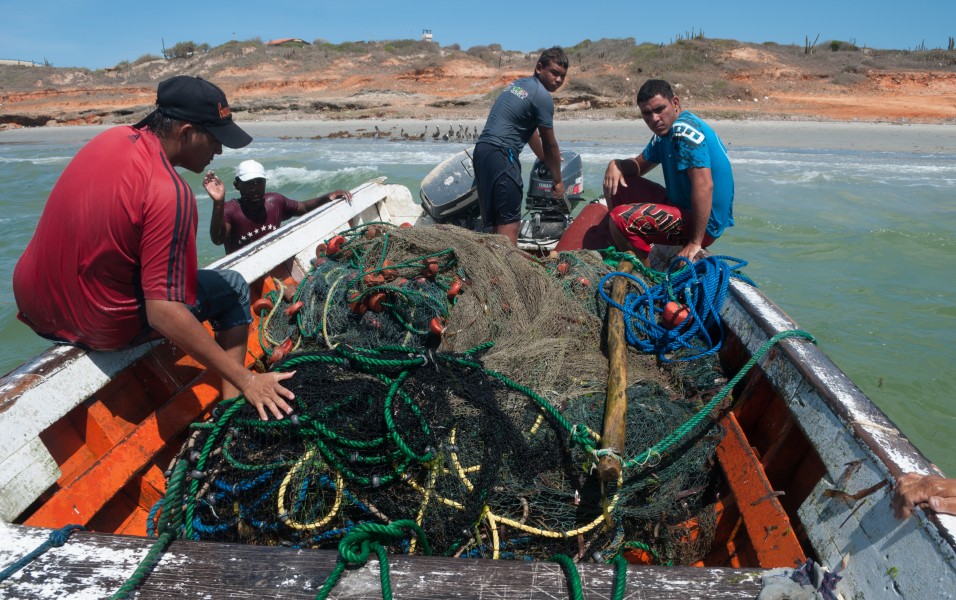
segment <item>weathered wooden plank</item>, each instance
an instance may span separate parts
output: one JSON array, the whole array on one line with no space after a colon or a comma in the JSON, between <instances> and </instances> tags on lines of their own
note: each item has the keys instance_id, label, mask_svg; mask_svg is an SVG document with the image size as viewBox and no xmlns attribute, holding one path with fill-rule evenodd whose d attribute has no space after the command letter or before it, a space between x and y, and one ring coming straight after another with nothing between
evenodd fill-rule
<instances>
[{"instance_id":1,"label":"weathered wooden plank","mask_svg":"<svg viewBox=\"0 0 956 600\"><path fill-rule=\"evenodd\" d=\"M85 352L74 347L54 346L0 380L0 406L4 423L4 433L0 438L0 458L6 458L23 446L85 399L108 383L114 375L134 362L151 349L156 343L147 343L125 351L109 352Z\"/></svg>"},{"instance_id":2,"label":"weathered wooden plank","mask_svg":"<svg viewBox=\"0 0 956 600\"><path fill-rule=\"evenodd\" d=\"M55 461L39 438L33 438L11 455L0 462L0 490L4 490L0 497L0 519L11 519L18 515L34 502L37 497L57 481L60 475L60 469Z\"/></svg>"},{"instance_id":3,"label":"weathered wooden plank","mask_svg":"<svg viewBox=\"0 0 956 600\"><path fill-rule=\"evenodd\" d=\"M252 598L313 599L335 566L337 552L194 542L174 542L134 597L140 600L173 598L218 600ZM480 600L503 599L551 600L570 597L565 575L556 563L425 557L390 556L389 561L392 588L395 599L469 599ZM100 599L107 597L124 583L153 542L139 538L77 532L63 547L51 549L0 586L0 598L27 600L51 598ZM753 599L759 591L761 570L681 567L630 567L627 572L626 599ZM380 569L376 559L364 566L346 571L330 597L338 599L381 599ZM5 567L46 540L47 530L0 524L0 566ZM611 598L615 572L610 565L584 564L578 566L585 596L590 600Z\"/></svg>"},{"instance_id":4,"label":"weathered wooden plank","mask_svg":"<svg viewBox=\"0 0 956 600\"><path fill-rule=\"evenodd\" d=\"M756 457L750 449L747 440L739 426L733 413L729 413L720 423L726 433L716 449L716 454L725 473L757 556L759 565L767 568L780 567L791 567L805 562L806 557L789 524L789 519L779 502Z\"/></svg>"}]
</instances>

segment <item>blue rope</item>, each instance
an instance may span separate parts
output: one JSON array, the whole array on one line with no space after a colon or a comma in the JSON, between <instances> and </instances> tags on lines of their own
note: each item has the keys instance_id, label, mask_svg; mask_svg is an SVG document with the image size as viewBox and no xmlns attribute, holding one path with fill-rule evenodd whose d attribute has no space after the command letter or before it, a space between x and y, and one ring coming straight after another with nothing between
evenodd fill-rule
<instances>
[{"instance_id":1,"label":"blue rope","mask_svg":"<svg viewBox=\"0 0 956 600\"><path fill-rule=\"evenodd\" d=\"M676 257L671 263L665 281L649 289L642 280L630 273L612 272L602 278L599 288L602 297L609 305L622 311L624 317L626 341L642 352L654 354L664 363L690 361L716 353L720 349L724 335L724 328L720 318L720 311L723 305L731 278L737 278L755 286L750 279L738 272L748 262L732 257L712 255L693 263L682 257ZM658 319L668 301L674 301L688 308L690 316L674 329L663 328ZM624 277L634 283L643 293L628 293L622 305L610 299L606 284L612 277ZM679 350L689 350L689 354L673 357ZM713 340L710 334L719 330L719 338ZM732 261L737 264L733 267L726 261Z\"/></svg>"},{"instance_id":2,"label":"blue rope","mask_svg":"<svg viewBox=\"0 0 956 600\"><path fill-rule=\"evenodd\" d=\"M147 516L147 520L146 524L147 530L147 537L151 539L157 539L156 526L156 520L160 510L164 503L164 499L161 498L154 503Z\"/></svg>"},{"instance_id":3,"label":"blue rope","mask_svg":"<svg viewBox=\"0 0 956 600\"><path fill-rule=\"evenodd\" d=\"M77 530L86 530L82 525L68 525L59 529L51 531L46 541L33 551L23 557L5 569L0 574L0 582L2 582L29 564L48 550L53 547L61 547L66 543L72 533Z\"/></svg>"}]
</instances>

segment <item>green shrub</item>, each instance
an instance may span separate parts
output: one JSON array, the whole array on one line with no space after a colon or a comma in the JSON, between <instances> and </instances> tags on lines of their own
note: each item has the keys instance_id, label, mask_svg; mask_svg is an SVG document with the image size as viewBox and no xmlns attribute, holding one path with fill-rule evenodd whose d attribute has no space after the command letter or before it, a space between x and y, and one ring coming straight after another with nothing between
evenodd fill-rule
<instances>
[{"instance_id":1,"label":"green shrub","mask_svg":"<svg viewBox=\"0 0 956 600\"><path fill-rule=\"evenodd\" d=\"M168 59L183 59L191 56L198 51L199 47L194 41L186 41L177 43L164 51L164 53Z\"/></svg>"},{"instance_id":2,"label":"green shrub","mask_svg":"<svg viewBox=\"0 0 956 600\"><path fill-rule=\"evenodd\" d=\"M154 54L143 54L133 62L133 65L138 65L158 60L162 60L162 57Z\"/></svg>"},{"instance_id":3,"label":"green shrub","mask_svg":"<svg viewBox=\"0 0 956 600\"><path fill-rule=\"evenodd\" d=\"M846 42L837 40L833 40L828 43L830 48L832 52L843 51L858 51L859 49L855 44L851 42Z\"/></svg>"}]
</instances>

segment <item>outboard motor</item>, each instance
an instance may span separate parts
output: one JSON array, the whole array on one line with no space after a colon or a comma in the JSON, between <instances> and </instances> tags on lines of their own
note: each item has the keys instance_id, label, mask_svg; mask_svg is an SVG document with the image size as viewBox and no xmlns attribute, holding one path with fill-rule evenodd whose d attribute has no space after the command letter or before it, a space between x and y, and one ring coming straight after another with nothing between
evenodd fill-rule
<instances>
[{"instance_id":1,"label":"outboard motor","mask_svg":"<svg viewBox=\"0 0 956 600\"><path fill-rule=\"evenodd\" d=\"M556 201L552 198L553 178L548 167L541 160L536 160L532 168L525 203L526 214L522 221L518 242L520 247L535 250L548 250L553 248L570 223L573 207L583 199L583 167L580 154L565 150L562 154L562 178L565 188L565 199ZM422 181L419 193L423 209L431 219L438 223L449 223L476 231L483 231L483 225L475 182L472 158L473 149L468 149L457 153L434 168Z\"/></svg>"},{"instance_id":2,"label":"outboard motor","mask_svg":"<svg viewBox=\"0 0 956 600\"><path fill-rule=\"evenodd\" d=\"M570 151L562 151L561 156L562 181L565 188L565 197L561 200L556 200L552 197L553 177L547 165L539 159L535 161L531 172L525 204L527 215L522 221L518 240L520 246L529 246L542 250L552 248L570 224L573 207L583 199L583 167L580 154Z\"/></svg>"},{"instance_id":3,"label":"outboard motor","mask_svg":"<svg viewBox=\"0 0 956 600\"><path fill-rule=\"evenodd\" d=\"M483 226L475 183L472 156L473 149L462 151L447 159L432 170L422 181L419 193L423 209L436 223L449 223L480 232Z\"/></svg>"}]
</instances>

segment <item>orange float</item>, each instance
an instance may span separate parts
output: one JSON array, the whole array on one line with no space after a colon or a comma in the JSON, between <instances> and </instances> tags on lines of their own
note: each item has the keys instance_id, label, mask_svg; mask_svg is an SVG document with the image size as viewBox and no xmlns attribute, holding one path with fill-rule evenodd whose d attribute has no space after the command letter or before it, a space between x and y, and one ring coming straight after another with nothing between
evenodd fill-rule
<instances>
[{"instance_id":1,"label":"orange float","mask_svg":"<svg viewBox=\"0 0 956 600\"><path fill-rule=\"evenodd\" d=\"M274 306L274 304L267 298L261 298L252 304L252 312L257 316L262 316L263 311L267 312L271 312Z\"/></svg>"},{"instance_id":2,"label":"orange float","mask_svg":"<svg viewBox=\"0 0 956 600\"><path fill-rule=\"evenodd\" d=\"M345 241L345 237L341 235L337 235L329 240L326 251L327 256L332 256L338 253Z\"/></svg>"},{"instance_id":3,"label":"orange float","mask_svg":"<svg viewBox=\"0 0 956 600\"><path fill-rule=\"evenodd\" d=\"M272 365L283 359L291 350L293 345L292 337L288 337L280 345L273 349L272 353L267 361L269 365Z\"/></svg>"},{"instance_id":4,"label":"orange float","mask_svg":"<svg viewBox=\"0 0 956 600\"><path fill-rule=\"evenodd\" d=\"M452 300L460 291L462 287L462 281L457 277L455 277L449 287L447 292L447 296L448 300Z\"/></svg>"},{"instance_id":5,"label":"orange float","mask_svg":"<svg viewBox=\"0 0 956 600\"><path fill-rule=\"evenodd\" d=\"M397 270L393 268L396 264L390 260L384 260L382 264L382 268L381 273L386 281L396 278L398 274Z\"/></svg>"},{"instance_id":6,"label":"orange float","mask_svg":"<svg viewBox=\"0 0 956 600\"><path fill-rule=\"evenodd\" d=\"M363 281L366 285L370 287L382 285L385 283L385 276L381 273L369 273L363 276Z\"/></svg>"},{"instance_id":7,"label":"orange float","mask_svg":"<svg viewBox=\"0 0 956 600\"><path fill-rule=\"evenodd\" d=\"M377 313L381 313L384 309L383 303L386 298L385 293L379 292L370 295L367 301L368 310Z\"/></svg>"},{"instance_id":8,"label":"orange float","mask_svg":"<svg viewBox=\"0 0 956 600\"><path fill-rule=\"evenodd\" d=\"M297 301L285 309L285 315L288 317L293 317L302 309L304 305L304 301Z\"/></svg>"},{"instance_id":9,"label":"orange float","mask_svg":"<svg viewBox=\"0 0 956 600\"><path fill-rule=\"evenodd\" d=\"M689 308L674 301L670 301L665 304L662 316L661 325L668 329L676 328L689 318L692 320L693 318L690 314Z\"/></svg>"},{"instance_id":10,"label":"orange float","mask_svg":"<svg viewBox=\"0 0 956 600\"><path fill-rule=\"evenodd\" d=\"M423 269L423 274L427 277L433 277L438 274L440 269L438 261L436 258L432 257L425 260L425 265Z\"/></svg>"}]
</instances>

